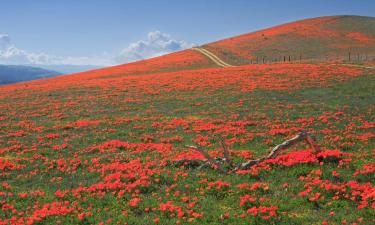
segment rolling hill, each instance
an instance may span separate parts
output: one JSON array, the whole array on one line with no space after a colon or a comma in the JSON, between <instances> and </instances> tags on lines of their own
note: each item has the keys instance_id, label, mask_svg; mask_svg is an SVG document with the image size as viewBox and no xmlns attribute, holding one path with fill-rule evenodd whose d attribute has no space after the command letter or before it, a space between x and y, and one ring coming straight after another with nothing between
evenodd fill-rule
<instances>
[{"instance_id":1,"label":"rolling hill","mask_svg":"<svg viewBox=\"0 0 375 225\"><path fill-rule=\"evenodd\" d=\"M55 71L43 69L41 68L28 66L12 65L0 65L0 85L9 84L18 82L34 80L44 78L60 75L60 73Z\"/></svg>"},{"instance_id":2,"label":"rolling hill","mask_svg":"<svg viewBox=\"0 0 375 225\"><path fill-rule=\"evenodd\" d=\"M359 48L371 55L373 47L371 28L362 28L374 18L337 16L305 20L201 46L204 50L190 49L142 61L69 75L1 86L0 91L0 224L161 224L165 225L186 224L257 224L261 225L320 224L349 224L372 225L375 217L375 154L374 150L375 126L375 70L369 61L340 62L319 58L321 53L335 54L348 48ZM304 45L306 55L302 61L250 64L259 51L271 52L265 47L278 50L271 54L299 53L297 46ZM299 137L306 132L315 137L298 143L269 158L265 158L275 146L286 146L295 136ZM333 21L340 21L340 35L343 41L334 46L326 26L338 27ZM244 168L242 162L258 162ZM273 43L258 46L258 41ZM295 37L295 42L283 36ZM315 47L309 46L314 38Z\"/></svg>"},{"instance_id":3,"label":"rolling hill","mask_svg":"<svg viewBox=\"0 0 375 225\"><path fill-rule=\"evenodd\" d=\"M291 61L309 60L322 61L349 61L349 51L351 54L351 61L356 61L375 60L375 17L349 16L327 16L293 22L250 33L203 45L204 48L213 52L225 61L235 65L240 65L265 61L269 62L282 61L289 61L289 56Z\"/></svg>"},{"instance_id":4,"label":"rolling hill","mask_svg":"<svg viewBox=\"0 0 375 225\"><path fill-rule=\"evenodd\" d=\"M250 33L202 45L202 48L211 52L228 64L239 65L281 62L335 62L370 63L374 64L375 58L375 17L349 16L328 16L326 17L312 18L281 25ZM182 51L132 63L73 74L81 78L106 75L111 76L136 75L199 69L220 67L208 57L198 52L188 49ZM42 73L48 73L48 71Z\"/></svg>"},{"instance_id":5,"label":"rolling hill","mask_svg":"<svg viewBox=\"0 0 375 225\"><path fill-rule=\"evenodd\" d=\"M234 65L243 65L255 63L262 64L262 63L283 62L288 62L290 57L290 62L349 62L348 53L351 53L351 63L374 63L375 59L375 17L348 16L328 16L298 21L250 33L215 42L202 45L201 47L213 53L225 62ZM85 76L108 76L138 75L165 72L171 72L183 70L190 70L221 67L216 64L208 57L201 53L190 49L189 49L133 63L131 63L76 74L81 78Z\"/></svg>"}]
</instances>

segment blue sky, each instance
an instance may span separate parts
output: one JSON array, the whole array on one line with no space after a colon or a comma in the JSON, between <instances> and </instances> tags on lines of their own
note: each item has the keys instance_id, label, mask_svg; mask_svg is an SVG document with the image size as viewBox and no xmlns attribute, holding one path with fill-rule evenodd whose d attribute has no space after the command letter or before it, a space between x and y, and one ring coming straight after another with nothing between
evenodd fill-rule
<instances>
[{"instance_id":1,"label":"blue sky","mask_svg":"<svg viewBox=\"0 0 375 225\"><path fill-rule=\"evenodd\" d=\"M347 14L354 15L375 16L375 0L319 0L309 1L285 0L281 1L241 0L222 1L216 0L191 0L187 1L179 0L172 1L162 0L138 0L134 1L114 0L0 0L0 32L3 36L3 51L11 45L15 48L7 54L16 54L18 58L13 62L21 64L26 60L34 60L38 63L59 63L74 64L75 60L79 64L115 64L135 60L139 57L145 58L166 53L173 50L190 47L192 43L201 44L295 20L312 17L327 15L338 15ZM49 57L53 57L54 61L42 61ZM154 41L160 45L155 48ZM139 55L135 52L144 51ZM118 59L114 63L113 58Z\"/></svg>"}]
</instances>

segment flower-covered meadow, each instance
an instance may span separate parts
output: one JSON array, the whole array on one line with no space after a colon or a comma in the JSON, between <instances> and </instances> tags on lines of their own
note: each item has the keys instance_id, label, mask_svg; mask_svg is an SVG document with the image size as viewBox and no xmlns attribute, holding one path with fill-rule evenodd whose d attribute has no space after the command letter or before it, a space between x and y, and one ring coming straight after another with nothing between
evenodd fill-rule
<instances>
[{"instance_id":1,"label":"flower-covered meadow","mask_svg":"<svg viewBox=\"0 0 375 225\"><path fill-rule=\"evenodd\" d=\"M209 63L192 51L185 51L186 57L181 53L172 65L178 66L185 65L187 70L178 71L172 66L162 66L169 62L164 58L157 58L149 66L138 63L80 74L0 87L0 224L375 224L375 191L374 182L375 160L374 130L375 90L374 70L333 64L288 64L252 65L224 68L207 68ZM249 169L223 175L211 168L200 168L185 164L182 160L205 160L200 153L184 146L197 145L204 147L214 158L223 154L217 136L225 140L235 163L265 155L276 145L303 130L313 132L323 152L315 153L306 144L300 143L274 159L267 160ZM191 64L186 64L186 58L195 58Z\"/></svg>"}]
</instances>

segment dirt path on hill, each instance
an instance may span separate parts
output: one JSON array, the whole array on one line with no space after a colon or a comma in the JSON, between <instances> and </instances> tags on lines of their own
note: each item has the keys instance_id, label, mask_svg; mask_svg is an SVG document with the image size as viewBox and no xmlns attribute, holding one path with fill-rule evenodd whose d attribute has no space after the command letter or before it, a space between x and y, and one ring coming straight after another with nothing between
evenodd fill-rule
<instances>
[{"instance_id":1,"label":"dirt path on hill","mask_svg":"<svg viewBox=\"0 0 375 225\"><path fill-rule=\"evenodd\" d=\"M342 65L351 67L355 67L369 69L375 69L375 66L368 66L353 64L339 64L337 65Z\"/></svg>"},{"instance_id":2,"label":"dirt path on hill","mask_svg":"<svg viewBox=\"0 0 375 225\"><path fill-rule=\"evenodd\" d=\"M234 65L231 65L225 62L211 52L201 47L195 47L191 49L194 50L195 50L203 54L213 61L216 64L221 67L231 67Z\"/></svg>"}]
</instances>

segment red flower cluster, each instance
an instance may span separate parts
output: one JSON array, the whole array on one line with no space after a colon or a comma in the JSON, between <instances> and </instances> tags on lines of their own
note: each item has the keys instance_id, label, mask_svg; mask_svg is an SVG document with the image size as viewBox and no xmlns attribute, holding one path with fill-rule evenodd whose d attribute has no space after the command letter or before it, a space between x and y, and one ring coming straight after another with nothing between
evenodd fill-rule
<instances>
[{"instance_id":1,"label":"red flower cluster","mask_svg":"<svg viewBox=\"0 0 375 225\"><path fill-rule=\"evenodd\" d=\"M270 207L265 206L261 206L257 207L256 206L249 208L247 211L248 214L250 214L255 217L256 216L260 215L264 220L268 220L272 217L274 217L278 214L275 212L279 209L278 208L277 206L268 206Z\"/></svg>"},{"instance_id":2,"label":"red flower cluster","mask_svg":"<svg viewBox=\"0 0 375 225\"><path fill-rule=\"evenodd\" d=\"M229 183L221 181L222 180L217 180L219 181L210 182L208 183L207 190L216 189L216 190L220 190L228 188L231 186Z\"/></svg>"},{"instance_id":3,"label":"red flower cluster","mask_svg":"<svg viewBox=\"0 0 375 225\"><path fill-rule=\"evenodd\" d=\"M340 183L334 183L328 180L323 180L319 178L322 174L321 171L314 171L306 177L299 178L305 182L305 190L299 193L300 196L310 196L309 199L311 201L315 201L322 197L322 193L319 192L313 193L314 188L319 190L324 191L331 195L333 200L337 200L341 198L347 199L355 202L359 202L358 207L360 209L367 207L369 204L375 210L375 188L369 183L364 183L362 184L352 180L348 182Z\"/></svg>"}]
</instances>

